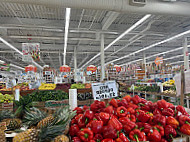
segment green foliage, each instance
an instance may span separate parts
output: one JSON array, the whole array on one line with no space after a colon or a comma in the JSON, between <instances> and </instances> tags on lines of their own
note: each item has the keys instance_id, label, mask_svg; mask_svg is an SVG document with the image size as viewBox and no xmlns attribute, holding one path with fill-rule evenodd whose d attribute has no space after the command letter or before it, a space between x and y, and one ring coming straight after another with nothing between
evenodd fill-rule
<instances>
[{"instance_id":1,"label":"green foliage","mask_svg":"<svg viewBox=\"0 0 190 142\"><path fill-rule=\"evenodd\" d=\"M73 84L71 85L71 89L81 89L85 88L85 84L84 84L78 83L80 84Z\"/></svg>"}]
</instances>

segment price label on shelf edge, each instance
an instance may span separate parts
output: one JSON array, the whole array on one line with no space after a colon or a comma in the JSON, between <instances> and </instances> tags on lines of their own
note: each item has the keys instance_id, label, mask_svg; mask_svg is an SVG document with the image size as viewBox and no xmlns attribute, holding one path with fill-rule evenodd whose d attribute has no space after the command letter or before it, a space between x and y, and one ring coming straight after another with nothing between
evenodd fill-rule
<instances>
[{"instance_id":1,"label":"price label on shelf edge","mask_svg":"<svg viewBox=\"0 0 190 142\"><path fill-rule=\"evenodd\" d=\"M118 96L118 90L116 86L116 82L114 81L107 81L103 83L92 83L92 91L94 99L94 100L98 100L107 99L113 98Z\"/></svg>"}]
</instances>

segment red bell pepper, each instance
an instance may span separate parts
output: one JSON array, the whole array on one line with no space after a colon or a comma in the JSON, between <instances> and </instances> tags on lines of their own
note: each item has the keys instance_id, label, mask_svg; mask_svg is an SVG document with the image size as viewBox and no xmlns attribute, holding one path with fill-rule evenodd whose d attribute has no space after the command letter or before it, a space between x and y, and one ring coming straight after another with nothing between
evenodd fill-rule
<instances>
[{"instance_id":1,"label":"red bell pepper","mask_svg":"<svg viewBox=\"0 0 190 142\"><path fill-rule=\"evenodd\" d=\"M160 125L165 126L166 122L166 117L162 115L156 114L158 115L154 115L153 117L153 121L155 125L159 124Z\"/></svg>"},{"instance_id":2,"label":"red bell pepper","mask_svg":"<svg viewBox=\"0 0 190 142\"><path fill-rule=\"evenodd\" d=\"M98 120L102 120L100 116L100 113L95 113L94 116L94 118Z\"/></svg>"},{"instance_id":3,"label":"red bell pepper","mask_svg":"<svg viewBox=\"0 0 190 142\"><path fill-rule=\"evenodd\" d=\"M141 131L146 133L147 135L149 133L152 128L152 126L150 124L146 123L139 122L135 124L139 125L138 126L138 129Z\"/></svg>"},{"instance_id":4,"label":"red bell pepper","mask_svg":"<svg viewBox=\"0 0 190 142\"><path fill-rule=\"evenodd\" d=\"M164 128L163 127L159 125L155 125L153 128L157 130L158 130L158 131L163 138L164 135Z\"/></svg>"},{"instance_id":5,"label":"red bell pepper","mask_svg":"<svg viewBox=\"0 0 190 142\"><path fill-rule=\"evenodd\" d=\"M123 118L119 118L119 121L124 125L130 121L131 120L127 117L121 117Z\"/></svg>"},{"instance_id":6,"label":"red bell pepper","mask_svg":"<svg viewBox=\"0 0 190 142\"><path fill-rule=\"evenodd\" d=\"M105 106L105 102L95 100L91 105L90 108L90 110L96 113L97 112L101 112L102 110L103 109L104 109L106 105Z\"/></svg>"},{"instance_id":7,"label":"red bell pepper","mask_svg":"<svg viewBox=\"0 0 190 142\"><path fill-rule=\"evenodd\" d=\"M137 142L142 141L146 141L146 137L145 134L138 129L135 129L129 133L129 138L132 140Z\"/></svg>"},{"instance_id":8,"label":"red bell pepper","mask_svg":"<svg viewBox=\"0 0 190 142\"><path fill-rule=\"evenodd\" d=\"M138 118L138 117L142 111L143 114L145 112L142 110L137 109L135 113L136 118Z\"/></svg>"},{"instance_id":9,"label":"red bell pepper","mask_svg":"<svg viewBox=\"0 0 190 142\"><path fill-rule=\"evenodd\" d=\"M162 100L157 101L158 108L162 110L163 109L165 109L169 107L169 103L162 99Z\"/></svg>"},{"instance_id":10,"label":"red bell pepper","mask_svg":"<svg viewBox=\"0 0 190 142\"><path fill-rule=\"evenodd\" d=\"M183 124L181 128L180 129L181 132L187 135L190 135L190 125L188 124Z\"/></svg>"},{"instance_id":11,"label":"red bell pepper","mask_svg":"<svg viewBox=\"0 0 190 142\"><path fill-rule=\"evenodd\" d=\"M136 119L135 115L131 114L128 114L126 117L130 119L132 122L136 122Z\"/></svg>"},{"instance_id":12,"label":"red bell pepper","mask_svg":"<svg viewBox=\"0 0 190 142\"><path fill-rule=\"evenodd\" d=\"M137 105L137 104L141 102L141 98L137 95L135 95L135 96L131 98L131 100L133 103Z\"/></svg>"},{"instance_id":13,"label":"red bell pepper","mask_svg":"<svg viewBox=\"0 0 190 142\"><path fill-rule=\"evenodd\" d=\"M71 120L71 125L76 124L77 124L77 121L74 119Z\"/></svg>"},{"instance_id":14,"label":"red bell pepper","mask_svg":"<svg viewBox=\"0 0 190 142\"><path fill-rule=\"evenodd\" d=\"M109 103L111 105L116 108L118 107L118 103L116 99L112 99Z\"/></svg>"},{"instance_id":15,"label":"red bell pepper","mask_svg":"<svg viewBox=\"0 0 190 142\"><path fill-rule=\"evenodd\" d=\"M117 132L114 128L113 126L109 125L105 126L104 126L102 130L102 133L104 138L109 138L113 139L117 138Z\"/></svg>"},{"instance_id":16,"label":"red bell pepper","mask_svg":"<svg viewBox=\"0 0 190 142\"><path fill-rule=\"evenodd\" d=\"M141 103L140 102L141 110L150 111L151 109L149 103L150 105L149 101L147 102L145 104Z\"/></svg>"},{"instance_id":17,"label":"red bell pepper","mask_svg":"<svg viewBox=\"0 0 190 142\"><path fill-rule=\"evenodd\" d=\"M135 110L131 107L128 107L127 110L127 114L135 114Z\"/></svg>"},{"instance_id":18,"label":"red bell pepper","mask_svg":"<svg viewBox=\"0 0 190 142\"><path fill-rule=\"evenodd\" d=\"M72 140L72 142L81 142L80 138L78 137L73 137Z\"/></svg>"},{"instance_id":19,"label":"red bell pepper","mask_svg":"<svg viewBox=\"0 0 190 142\"><path fill-rule=\"evenodd\" d=\"M142 100L138 103L146 104L147 102L147 100L143 98L139 98Z\"/></svg>"},{"instance_id":20,"label":"red bell pepper","mask_svg":"<svg viewBox=\"0 0 190 142\"><path fill-rule=\"evenodd\" d=\"M85 121L88 119L85 120L84 116L83 116L78 119L78 123L77 123L79 127L80 128L84 128L88 122L89 121Z\"/></svg>"},{"instance_id":21,"label":"red bell pepper","mask_svg":"<svg viewBox=\"0 0 190 142\"><path fill-rule=\"evenodd\" d=\"M162 110L162 115L167 116L174 116L174 111L170 108L166 108Z\"/></svg>"},{"instance_id":22,"label":"red bell pepper","mask_svg":"<svg viewBox=\"0 0 190 142\"><path fill-rule=\"evenodd\" d=\"M86 110L84 114L85 119L92 120L94 116L94 115L93 111L87 110Z\"/></svg>"},{"instance_id":23,"label":"red bell pepper","mask_svg":"<svg viewBox=\"0 0 190 142\"><path fill-rule=\"evenodd\" d=\"M170 139L174 139L172 138L176 137L177 133L175 129L171 126L170 125L166 125L164 128L165 133L165 137L170 140Z\"/></svg>"},{"instance_id":24,"label":"red bell pepper","mask_svg":"<svg viewBox=\"0 0 190 142\"><path fill-rule=\"evenodd\" d=\"M134 123L135 122L129 121L123 126L124 128L124 130L126 134L129 134L131 130L132 130L138 126Z\"/></svg>"},{"instance_id":25,"label":"red bell pepper","mask_svg":"<svg viewBox=\"0 0 190 142\"><path fill-rule=\"evenodd\" d=\"M182 126L184 124L190 124L190 118L189 117L184 115L180 115L178 119L179 120L179 124Z\"/></svg>"},{"instance_id":26,"label":"red bell pepper","mask_svg":"<svg viewBox=\"0 0 190 142\"><path fill-rule=\"evenodd\" d=\"M77 107L73 110L76 111L77 115L79 114L83 114L84 112L82 108L78 107Z\"/></svg>"},{"instance_id":27,"label":"red bell pepper","mask_svg":"<svg viewBox=\"0 0 190 142\"><path fill-rule=\"evenodd\" d=\"M178 129L177 128L179 125L179 123L174 117L170 116L166 118L166 123L167 125L171 125L174 129Z\"/></svg>"},{"instance_id":28,"label":"red bell pepper","mask_svg":"<svg viewBox=\"0 0 190 142\"><path fill-rule=\"evenodd\" d=\"M140 112L140 113L137 118L138 120L139 121L140 121L145 123L149 121L150 117L150 115L149 114L144 112Z\"/></svg>"},{"instance_id":29,"label":"red bell pepper","mask_svg":"<svg viewBox=\"0 0 190 142\"><path fill-rule=\"evenodd\" d=\"M160 142L168 142L166 139L162 138Z\"/></svg>"},{"instance_id":30,"label":"red bell pepper","mask_svg":"<svg viewBox=\"0 0 190 142\"><path fill-rule=\"evenodd\" d=\"M93 138L96 142L100 142L104 139L103 138L101 134L95 134L94 138Z\"/></svg>"},{"instance_id":31,"label":"red bell pepper","mask_svg":"<svg viewBox=\"0 0 190 142\"><path fill-rule=\"evenodd\" d=\"M90 129L86 128L82 129L81 129L78 134L79 138L84 142L90 142L88 141L93 140L93 133Z\"/></svg>"},{"instance_id":32,"label":"red bell pepper","mask_svg":"<svg viewBox=\"0 0 190 142\"><path fill-rule=\"evenodd\" d=\"M129 142L129 141L126 136L122 133L120 133L118 139L117 137L116 142Z\"/></svg>"},{"instance_id":33,"label":"red bell pepper","mask_svg":"<svg viewBox=\"0 0 190 142\"><path fill-rule=\"evenodd\" d=\"M85 110L85 111L90 109L90 107L85 105L83 106L83 110Z\"/></svg>"},{"instance_id":34,"label":"red bell pepper","mask_svg":"<svg viewBox=\"0 0 190 142\"><path fill-rule=\"evenodd\" d=\"M128 107L130 107L134 109L138 109L140 107L135 104L131 103L130 104L129 102Z\"/></svg>"},{"instance_id":35,"label":"red bell pepper","mask_svg":"<svg viewBox=\"0 0 190 142\"><path fill-rule=\"evenodd\" d=\"M120 100L118 103L118 107L123 106L126 108L128 107L128 102L124 99Z\"/></svg>"},{"instance_id":36,"label":"red bell pepper","mask_svg":"<svg viewBox=\"0 0 190 142\"><path fill-rule=\"evenodd\" d=\"M131 100L131 96L130 95L126 95L126 96L122 98L124 99L128 102L132 101Z\"/></svg>"},{"instance_id":37,"label":"red bell pepper","mask_svg":"<svg viewBox=\"0 0 190 142\"><path fill-rule=\"evenodd\" d=\"M119 121L117 118L111 118L108 123L108 125L114 126L112 127L119 131L120 130L121 130L123 126Z\"/></svg>"},{"instance_id":38,"label":"red bell pepper","mask_svg":"<svg viewBox=\"0 0 190 142\"><path fill-rule=\"evenodd\" d=\"M102 120L104 124L105 126L108 122L110 118L110 117L109 113L101 112L99 114L101 120Z\"/></svg>"},{"instance_id":39,"label":"red bell pepper","mask_svg":"<svg viewBox=\"0 0 190 142\"><path fill-rule=\"evenodd\" d=\"M173 104L169 103L169 108L172 108L170 109L175 110L175 106Z\"/></svg>"},{"instance_id":40,"label":"red bell pepper","mask_svg":"<svg viewBox=\"0 0 190 142\"><path fill-rule=\"evenodd\" d=\"M94 132L92 133L98 134L96 133L101 133L102 131L103 125L103 121L93 120L91 124L91 130Z\"/></svg>"},{"instance_id":41,"label":"red bell pepper","mask_svg":"<svg viewBox=\"0 0 190 142\"><path fill-rule=\"evenodd\" d=\"M176 108L177 111L182 113L183 115L190 116L186 111L184 107L180 105L179 104Z\"/></svg>"},{"instance_id":42,"label":"red bell pepper","mask_svg":"<svg viewBox=\"0 0 190 142\"><path fill-rule=\"evenodd\" d=\"M89 120L91 121L86 125L86 128L91 128L93 126L91 125L94 120L98 120L95 118L93 120Z\"/></svg>"},{"instance_id":43,"label":"red bell pepper","mask_svg":"<svg viewBox=\"0 0 190 142\"><path fill-rule=\"evenodd\" d=\"M148 137L149 141L156 142L160 142L161 140L161 136L159 132L155 129L151 129L147 136L147 139Z\"/></svg>"},{"instance_id":44,"label":"red bell pepper","mask_svg":"<svg viewBox=\"0 0 190 142\"><path fill-rule=\"evenodd\" d=\"M91 140L88 142L97 142L95 140Z\"/></svg>"},{"instance_id":45,"label":"red bell pepper","mask_svg":"<svg viewBox=\"0 0 190 142\"><path fill-rule=\"evenodd\" d=\"M153 111L153 115L160 114L161 116L162 112L158 109L157 108Z\"/></svg>"},{"instance_id":46,"label":"red bell pepper","mask_svg":"<svg viewBox=\"0 0 190 142\"><path fill-rule=\"evenodd\" d=\"M114 140L112 139L107 138L109 139L104 139L100 142L114 142Z\"/></svg>"},{"instance_id":47,"label":"red bell pepper","mask_svg":"<svg viewBox=\"0 0 190 142\"><path fill-rule=\"evenodd\" d=\"M114 111L113 106L109 106L105 108L104 111L105 112L110 114L114 114Z\"/></svg>"},{"instance_id":48,"label":"red bell pepper","mask_svg":"<svg viewBox=\"0 0 190 142\"><path fill-rule=\"evenodd\" d=\"M120 117L125 117L127 114L127 109L123 106L119 107L117 109L117 116Z\"/></svg>"},{"instance_id":49,"label":"red bell pepper","mask_svg":"<svg viewBox=\"0 0 190 142\"><path fill-rule=\"evenodd\" d=\"M74 124L70 126L70 128L69 132L70 136L73 136L71 137L76 136L77 136L77 134L79 131L80 130L77 124Z\"/></svg>"},{"instance_id":50,"label":"red bell pepper","mask_svg":"<svg viewBox=\"0 0 190 142\"><path fill-rule=\"evenodd\" d=\"M73 118L77 121L75 122L78 122L79 118L83 117L83 114L78 114L78 115Z\"/></svg>"}]
</instances>

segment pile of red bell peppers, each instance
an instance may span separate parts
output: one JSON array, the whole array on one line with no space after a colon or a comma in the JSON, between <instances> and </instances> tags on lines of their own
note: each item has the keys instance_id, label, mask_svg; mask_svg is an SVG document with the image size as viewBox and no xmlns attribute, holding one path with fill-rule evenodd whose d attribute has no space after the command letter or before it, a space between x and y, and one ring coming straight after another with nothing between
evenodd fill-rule
<instances>
[{"instance_id":1,"label":"pile of red bell peppers","mask_svg":"<svg viewBox=\"0 0 190 142\"><path fill-rule=\"evenodd\" d=\"M105 102L99 101L94 101L90 107L85 106L82 108L78 107L74 109L78 114L72 119L69 133L71 137L73 142L126 142L133 141L140 142L138 141L161 142L169 142L178 135L176 131L179 131L185 134L190 135L190 115L185 111L184 107L178 105L177 107L172 104L167 102L164 100L160 100L154 103L146 100L137 96L132 97L128 95L120 100L113 99L108 102L110 103L106 106Z\"/></svg>"}]
</instances>

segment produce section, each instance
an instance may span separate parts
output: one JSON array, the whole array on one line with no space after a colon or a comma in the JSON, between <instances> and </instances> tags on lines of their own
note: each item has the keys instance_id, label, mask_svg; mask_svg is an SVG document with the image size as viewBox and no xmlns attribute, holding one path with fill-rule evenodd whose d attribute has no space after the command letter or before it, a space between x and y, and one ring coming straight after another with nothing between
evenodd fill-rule
<instances>
[{"instance_id":1,"label":"produce section","mask_svg":"<svg viewBox=\"0 0 190 142\"><path fill-rule=\"evenodd\" d=\"M0 0L0 142L190 142L190 61L189 57L190 47L190 1L186 0L105 0L58 0L54 1L36 0L31 1L23 0Z\"/></svg>"}]
</instances>

